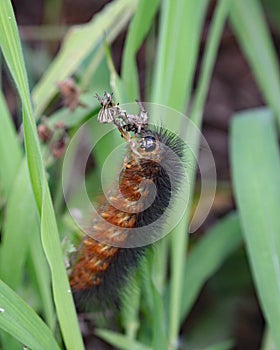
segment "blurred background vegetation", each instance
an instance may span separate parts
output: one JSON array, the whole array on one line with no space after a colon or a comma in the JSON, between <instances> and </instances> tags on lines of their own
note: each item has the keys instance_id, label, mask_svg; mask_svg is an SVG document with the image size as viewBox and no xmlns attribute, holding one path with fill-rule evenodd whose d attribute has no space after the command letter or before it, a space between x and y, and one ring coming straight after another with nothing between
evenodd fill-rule
<instances>
[{"instance_id":1,"label":"blurred background vegetation","mask_svg":"<svg viewBox=\"0 0 280 350\"><path fill-rule=\"evenodd\" d=\"M280 349L280 215L280 165L278 143L280 108L279 52L280 48L280 3L276 0L197 0L155 0L117 0L113 1L93 0L28 0L12 1L19 32L24 62L22 58L10 1L3 0L0 4L1 81L0 112L0 278L0 325L2 329L0 347L4 350L23 349L83 349L79 328L81 329L86 349L260 349L265 350ZM135 284L124 297L124 305L116 315L110 314L104 318L97 312L79 315L79 327L76 318L64 267L71 245L64 237L72 239L78 232L64 204L61 181L63 155L70 140L79 126L96 114L99 108L93 94L112 90L118 103L129 102L139 98L144 101L161 103L189 115L192 121L201 129L213 152L217 173L217 191L210 214L199 230L187 237L189 218L194 210L200 189L199 178L192 182L193 200L183 220L174 231L151 250L131 283ZM116 145L106 141L88 162L87 185L93 197L99 190L99 175L105 155ZM185 134L186 141L198 145L199 140L194 136ZM91 136L97 135L101 126L97 125ZM195 179L194 166L190 170L190 177ZM168 117L164 124L173 123Z\"/></svg>"}]
</instances>

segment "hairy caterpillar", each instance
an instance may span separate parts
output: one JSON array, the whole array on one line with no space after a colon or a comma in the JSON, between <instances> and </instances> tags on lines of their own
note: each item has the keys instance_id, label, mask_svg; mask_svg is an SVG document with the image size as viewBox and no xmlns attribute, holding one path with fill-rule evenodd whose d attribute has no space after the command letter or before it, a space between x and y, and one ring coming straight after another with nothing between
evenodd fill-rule
<instances>
[{"instance_id":1,"label":"hairy caterpillar","mask_svg":"<svg viewBox=\"0 0 280 350\"><path fill-rule=\"evenodd\" d=\"M100 123L114 123L128 146L128 150L119 177L119 188L113 188L100 206L98 213L93 219L90 232L85 236L77 254L70 277L70 283L73 293L80 299L90 296L97 302L105 300L117 304L120 289L127 280L131 270L136 267L139 260L145 251L144 243L148 237L159 237L163 222L166 218L165 211L168 208L174 192L178 191L182 176L182 163L184 144L179 137L161 127L153 128L148 124L148 116L143 105L137 101L140 109L139 114L130 114L115 104L110 94L104 92L104 97L97 96L102 107L97 118Z\"/></svg>"}]
</instances>

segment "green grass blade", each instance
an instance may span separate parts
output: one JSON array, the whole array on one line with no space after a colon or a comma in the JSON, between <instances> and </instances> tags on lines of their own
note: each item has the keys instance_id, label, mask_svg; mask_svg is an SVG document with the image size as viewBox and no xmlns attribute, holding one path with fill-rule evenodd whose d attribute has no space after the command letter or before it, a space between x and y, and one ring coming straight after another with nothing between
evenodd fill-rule
<instances>
[{"instance_id":1,"label":"green grass blade","mask_svg":"<svg viewBox=\"0 0 280 350\"><path fill-rule=\"evenodd\" d=\"M125 91L125 87L122 80L116 70L114 64L110 48L107 42L105 44L105 48L107 63L110 74L110 86L112 90L115 100L119 102L117 103L122 103L126 101L127 101L127 92Z\"/></svg>"},{"instance_id":2,"label":"green grass blade","mask_svg":"<svg viewBox=\"0 0 280 350\"><path fill-rule=\"evenodd\" d=\"M238 246L242 241L241 229L238 216L235 214L229 214L206 233L204 238L200 240L191 252L187 260L185 268L185 275L183 289L183 297L181 311L181 320L183 321L190 310L201 289L205 283L219 268L225 260Z\"/></svg>"},{"instance_id":3,"label":"green grass blade","mask_svg":"<svg viewBox=\"0 0 280 350\"><path fill-rule=\"evenodd\" d=\"M221 38L226 20L228 16L230 7L232 0L226 0L224 1L219 1L216 7L216 9L209 29L208 40L206 41L205 52L203 56L201 67L201 71L196 92L194 98L193 106L192 107L191 119L199 128L201 125L201 121L205 102L211 79L211 77L217 54L218 48Z\"/></svg>"},{"instance_id":4,"label":"green grass blade","mask_svg":"<svg viewBox=\"0 0 280 350\"><path fill-rule=\"evenodd\" d=\"M125 44L122 62L121 77L127 93L128 101L133 101L137 98L140 99L138 71L137 73L136 55L142 43L150 28L155 15L159 5L159 0L151 1L147 0L139 1L137 9L135 15L132 20L129 29Z\"/></svg>"},{"instance_id":5,"label":"green grass blade","mask_svg":"<svg viewBox=\"0 0 280 350\"><path fill-rule=\"evenodd\" d=\"M21 166L18 171L18 175L15 180L13 189L8 199L6 211L0 255L0 265L1 277L12 289L17 289L22 281L23 275L24 264L28 250L29 243L33 235L39 234L38 219L37 210L30 183L26 161L23 161ZM15 218L15 212L16 214L16 221Z\"/></svg>"},{"instance_id":6,"label":"green grass blade","mask_svg":"<svg viewBox=\"0 0 280 350\"><path fill-rule=\"evenodd\" d=\"M40 233L38 219L38 214L29 178L26 160L23 160L17 176L13 184L13 188L8 198L5 214L5 220L3 226L3 232L0 253L0 275L2 280L15 290L18 290L23 279L26 256L30 250L32 258L37 274L38 284L42 300L42 307L45 318L49 326L53 327L55 318L54 310L50 288L50 283L49 272L42 249L40 238Z\"/></svg>"},{"instance_id":7,"label":"green grass blade","mask_svg":"<svg viewBox=\"0 0 280 350\"><path fill-rule=\"evenodd\" d=\"M130 349L137 350L152 350L152 348L140 343L133 340L128 339L126 336L119 334L115 332L109 331L105 329L98 329L94 331L96 335L115 347L125 350L132 350Z\"/></svg>"},{"instance_id":8,"label":"green grass blade","mask_svg":"<svg viewBox=\"0 0 280 350\"><path fill-rule=\"evenodd\" d=\"M250 0L245 1L241 0L236 0L232 2L232 7L230 13L230 19L231 23L240 45L251 67L260 88L267 102L276 114L278 121L278 125L280 125L280 85L279 64L277 60L277 55L265 20L264 13L261 7L260 1Z\"/></svg>"},{"instance_id":9,"label":"green grass blade","mask_svg":"<svg viewBox=\"0 0 280 350\"><path fill-rule=\"evenodd\" d=\"M152 330L152 337L151 344L153 349L157 349L168 350L167 325L166 318L167 320L166 309L163 297L162 297L164 285L159 281L155 279L152 273L155 261L155 255L157 255L155 248L162 248L161 242L164 240L160 240L162 241L157 242L155 246L149 248L142 262L141 267L141 283L142 297L144 300L142 306L145 311L146 315L146 327L148 327L149 331ZM140 326L139 334L141 340L141 321Z\"/></svg>"},{"instance_id":10,"label":"green grass blade","mask_svg":"<svg viewBox=\"0 0 280 350\"><path fill-rule=\"evenodd\" d=\"M121 324L127 337L130 339L135 339L140 325L139 315L140 295L140 288L136 285L137 273L131 279L130 277L129 283L125 289L122 295L122 303L120 313L121 311Z\"/></svg>"},{"instance_id":11,"label":"green grass blade","mask_svg":"<svg viewBox=\"0 0 280 350\"><path fill-rule=\"evenodd\" d=\"M4 349L21 350L23 349L22 343L21 343L15 338L8 333L2 330L0 330L0 335L1 347L2 345L1 350Z\"/></svg>"},{"instance_id":12,"label":"green grass blade","mask_svg":"<svg viewBox=\"0 0 280 350\"><path fill-rule=\"evenodd\" d=\"M17 171L17 175L7 202L5 213L5 220L3 226L3 232L0 253L0 275L2 280L15 290L18 290L24 274L24 266L29 249L32 251L34 247L34 242L40 239L40 234L38 222L38 214L31 186L27 167L26 160L23 160L21 165ZM41 292L43 302L42 306L46 320L49 325L54 325L54 319L55 319L51 294L49 286L50 285L49 274L44 255L40 253L41 246L37 245L35 249L33 256L36 261L36 268L38 268L38 273L37 275L39 288ZM45 268L44 272L41 271Z\"/></svg>"},{"instance_id":13,"label":"green grass blade","mask_svg":"<svg viewBox=\"0 0 280 350\"><path fill-rule=\"evenodd\" d=\"M53 292L57 313L60 325L67 348L67 349L72 350L83 349L83 341L82 341L77 321L71 292L64 264L64 260L60 246L60 242L52 204L50 195L46 182L45 186L46 190L43 197L41 223L41 231L43 246L52 272Z\"/></svg>"},{"instance_id":14,"label":"green grass blade","mask_svg":"<svg viewBox=\"0 0 280 350\"><path fill-rule=\"evenodd\" d=\"M169 337L171 345L175 346L180 326L181 302L183 288L184 270L184 263L186 254L187 238L190 204L188 210L184 217L172 233L171 242L171 273L170 299L169 304L170 321L169 326ZM204 55L201 73L198 84L198 91L195 97L195 108L193 111L193 116L196 123L199 128L201 123L202 113L207 90L210 83L210 79L218 48L218 44L220 39L225 21L228 13L230 1L221 0L217 3L209 34L208 43ZM192 150L198 155L199 133L189 135L189 129L185 138L192 146ZM191 158L192 163L189 166L189 180L192 185L190 198L192 198L192 194L196 168L195 159Z\"/></svg>"},{"instance_id":15,"label":"green grass blade","mask_svg":"<svg viewBox=\"0 0 280 350\"><path fill-rule=\"evenodd\" d=\"M154 75L151 100L175 108L180 111L184 111L189 99L195 68L201 32L206 11L208 5L208 1L198 1L194 2L177 0L175 1L166 0L161 2L160 23L160 28L155 70ZM181 300L182 280L184 262L187 244L186 224L185 222L177 227L177 233L172 233L172 237L173 241L181 242L178 251L175 243L172 246L173 251L172 264L172 291L169 305L170 309L169 334L168 336L170 349L176 346L179 327L179 312ZM157 284L165 281L166 277L166 270L161 263L155 265L154 272L154 277ZM179 129L180 121L168 120L160 120L160 116L153 115L153 122L164 122L165 128ZM157 261L162 262L167 261L167 251L166 246L169 240L164 240L158 253ZM162 325L158 324L159 330Z\"/></svg>"},{"instance_id":16,"label":"green grass blade","mask_svg":"<svg viewBox=\"0 0 280 350\"><path fill-rule=\"evenodd\" d=\"M274 341L273 341L271 333L269 329L265 329L263 338L262 343L261 350L277 350L275 346Z\"/></svg>"},{"instance_id":17,"label":"green grass blade","mask_svg":"<svg viewBox=\"0 0 280 350\"><path fill-rule=\"evenodd\" d=\"M25 143L27 149L28 147L28 163L30 171L30 176L37 205L41 202L41 188L40 184L41 170L39 164L38 154L37 151L39 147L38 140L33 138L32 139L32 134L36 134L35 122L31 123L32 113L32 109L26 72L23 62L23 57L18 33L15 19L12 6L9 0L5 0L0 3L0 43L4 57L13 77L23 105L23 118L26 122L24 123Z\"/></svg>"},{"instance_id":18,"label":"green grass blade","mask_svg":"<svg viewBox=\"0 0 280 350\"><path fill-rule=\"evenodd\" d=\"M280 158L276 130L272 115L266 110L257 110L243 113L234 117L231 132L231 159L233 174L234 190L239 210L250 262L261 306L270 328L277 348L280 348L280 334L279 330L280 318L280 233L280 219L279 215L280 201Z\"/></svg>"},{"instance_id":19,"label":"green grass blade","mask_svg":"<svg viewBox=\"0 0 280 350\"><path fill-rule=\"evenodd\" d=\"M41 300L44 318L47 324L51 330L55 329L57 319L55 313L52 292L50 287L51 283L51 279L49 267L43 249L40 236L38 231L38 235L33 235L32 240L30 243L30 255L33 266L34 273L33 280L36 279L36 283L38 287L38 293Z\"/></svg>"},{"instance_id":20,"label":"green grass blade","mask_svg":"<svg viewBox=\"0 0 280 350\"><path fill-rule=\"evenodd\" d=\"M59 350L59 347L49 329L34 311L6 285L0 280L0 327L17 339L24 345L31 349L42 350Z\"/></svg>"},{"instance_id":21,"label":"green grass blade","mask_svg":"<svg viewBox=\"0 0 280 350\"><path fill-rule=\"evenodd\" d=\"M0 179L1 187L4 193L7 197L10 192L22 158L22 154L13 123L1 91L0 92L0 152Z\"/></svg>"},{"instance_id":22,"label":"green grass blade","mask_svg":"<svg viewBox=\"0 0 280 350\"><path fill-rule=\"evenodd\" d=\"M157 103L161 103L167 105L180 111L184 111L187 103L189 99L196 65L201 33L208 3L206 0L192 1L179 0L175 1L169 0L164 0L161 4L160 27L159 40L157 54L154 80L153 84L152 101Z\"/></svg>"},{"instance_id":23,"label":"green grass blade","mask_svg":"<svg viewBox=\"0 0 280 350\"><path fill-rule=\"evenodd\" d=\"M106 39L110 42L116 37L123 28L134 12L137 4L137 0L116 0L108 5L87 24L75 26L71 29L66 37L59 53L43 77L34 89L32 94L35 108L35 115L37 116L41 114L51 99L57 91L56 82L64 79L72 74L86 57L95 49L102 45L101 38L106 34ZM117 24L121 21L123 25L120 29ZM125 23L122 18L126 19Z\"/></svg>"},{"instance_id":24,"label":"green grass blade","mask_svg":"<svg viewBox=\"0 0 280 350\"><path fill-rule=\"evenodd\" d=\"M44 244L44 249L51 269L54 297L59 323L66 346L68 350L84 349L72 296L69 292L69 285L63 259L55 217L47 183L34 119L32 109L26 73L19 38L17 27L11 3L9 0L4 0L0 2L0 40L2 51L15 82L23 105L23 116L24 134L28 166L34 195L39 213L41 217L41 228L42 240Z\"/></svg>"},{"instance_id":25,"label":"green grass blade","mask_svg":"<svg viewBox=\"0 0 280 350\"><path fill-rule=\"evenodd\" d=\"M153 314L153 329L152 348L155 349L168 350L168 345L167 328L165 310L162 296L152 281L151 282L151 288L153 300L152 299L154 309L155 311Z\"/></svg>"}]
</instances>

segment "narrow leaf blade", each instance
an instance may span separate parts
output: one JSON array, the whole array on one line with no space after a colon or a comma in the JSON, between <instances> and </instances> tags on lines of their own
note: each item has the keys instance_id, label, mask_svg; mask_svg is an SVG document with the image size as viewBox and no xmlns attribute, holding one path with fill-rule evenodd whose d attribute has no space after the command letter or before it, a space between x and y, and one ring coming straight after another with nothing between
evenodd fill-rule
<instances>
[{"instance_id":1,"label":"narrow leaf blade","mask_svg":"<svg viewBox=\"0 0 280 350\"><path fill-rule=\"evenodd\" d=\"M234 189L246 243L252 270L261 305L266 319L270 327L276 345L280 348L280 335L279 331L280 317L280 231L280 219L279 215L280 201L280 158L277 141L277 136L272 114L265 110L249 111L234 117L231 132L231 159L233 174Z\"/></svg>"},{"instance_id":2,"label":"narrow leaf blade","mask_svg":"<svg viewBox=\"0 0 280 350\"><path fill-rule=\"evenodd\" d=\"M54 338L50 330L34 311L5 284L0 279L0 327L17 339L24 345L31 349L42 350L59 350L59 347Z\"/></svg>"}]
</instances>

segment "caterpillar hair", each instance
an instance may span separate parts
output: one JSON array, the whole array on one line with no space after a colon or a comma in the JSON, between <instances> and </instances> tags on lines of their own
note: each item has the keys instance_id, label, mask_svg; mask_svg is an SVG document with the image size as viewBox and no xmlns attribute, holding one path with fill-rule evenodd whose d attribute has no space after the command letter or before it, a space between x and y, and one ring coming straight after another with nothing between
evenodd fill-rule
<instances>
[{"instance_id":1,"label":"caterpillar hair","mask_svg":"<svg viewBox=\"0 0 280 350\"><path fill-rule=\"evenodd\" d=\"M111 95L105 92L103 98L97 95L101 108L98 117L99 123L114 123L128 146L127 154L124 160L119 176L119 186L112 189L99 207L98 212L94 218L90 229L85 236L75 256L72 271L70 275L70 284L76 300L89 300L96 304L107 302L118 305L121 289L128 280L133 269L137 266L147 247L143 245L147 240L154 241L160 237L163 223L166 218L165 212L173 200L173 196L179 188L182 177L183 169L182 163L184 143L177 135L160 127L154 128L148 124L148 116L143 105L137 101L140 109L139 114L130 114L115 104Z\"/></svg>"}]
</instances>

